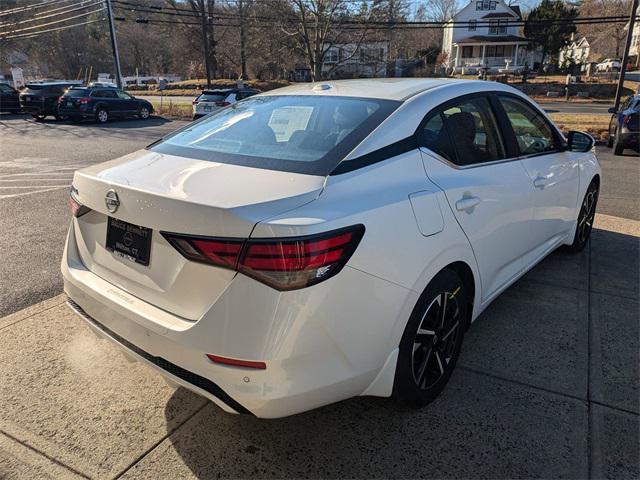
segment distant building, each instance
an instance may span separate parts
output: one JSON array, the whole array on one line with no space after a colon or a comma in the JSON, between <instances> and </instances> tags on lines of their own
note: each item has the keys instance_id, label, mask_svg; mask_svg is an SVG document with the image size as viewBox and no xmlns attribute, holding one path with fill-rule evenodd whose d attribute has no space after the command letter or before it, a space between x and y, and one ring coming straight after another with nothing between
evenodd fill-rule
<instances>
[{"instance_id":1,"label":"distant building","mask_svg":"<svg viewBox=\"0 0 640 480\"><path fill-rule=\"evenodd\" d=\"M443 31L443 52L446 53L445 67L459 73L463 70L473 72L484 66L491 71L498 71L504 69L509 65L509 69L520 70L527 64L531 69L541 56L537 50L527 50L530 41L521 35L520 27L508 23L522 20L520 9L517 5L507 5L504 0L472 0L445 24ZM466 27L454 26L454 23L464 23Z\"/></svg>"},{"instance_id":2,"label":"distant building","mask_svg":"<svg viewBox=\"0 0 640 480\"><path fill-rule=\"evenodd\" d=\"M559 51L558 58L558 65L561 67L566 67L570 64L581 65L585 64L589 61L590 51L591 51L590 44L585 36L575 40L572 34L572 39L569 44L564 47Z\"/></svg>"}]
</instances>

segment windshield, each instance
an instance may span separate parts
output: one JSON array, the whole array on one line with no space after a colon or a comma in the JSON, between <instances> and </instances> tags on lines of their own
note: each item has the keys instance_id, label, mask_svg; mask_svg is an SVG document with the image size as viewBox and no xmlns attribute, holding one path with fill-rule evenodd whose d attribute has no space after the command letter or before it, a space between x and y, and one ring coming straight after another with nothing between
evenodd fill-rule
<instances>
[{"instance_id":1,"label":"windshield","mask_svg":"<svg viewBox=\"0 0 640 480\"><path fill-rule=\"evenodd\" d=\"M344 157L394 110L399 106L400 102L385 100L345 97L315 96L286 96L255 96L240 102L200 121L189 125L150 147L153 151L219 162L262 168L320 175L327 175Z\"/></svg>"}]
</instances>

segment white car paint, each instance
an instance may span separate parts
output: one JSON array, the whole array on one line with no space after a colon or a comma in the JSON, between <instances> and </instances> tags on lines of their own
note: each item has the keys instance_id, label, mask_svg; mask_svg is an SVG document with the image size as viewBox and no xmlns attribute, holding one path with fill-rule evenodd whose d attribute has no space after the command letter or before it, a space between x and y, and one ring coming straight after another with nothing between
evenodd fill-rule
<instances>
[{"instance_id":1,"label":"white car paint","mask_svg":"<svg viewBox=\"0 0 640 480\"><path fill-rule=\"evenodd\" d=\"M243 411L265 418L287 416L357 395L388 396L392 393L400 340L420 294L442 269L456 262L467 265L476 288L470 320L475 320L496 296L559 245L572 243L578 211L590 181L602 173L593 152L580 153L565 151L459 168L425 146L415 147L339 174L319 175L255 168L146 150L76 172L73 183L77 200L92 211L72 220L62 262L65 289L74 307L93 329L172 381L207 397L229 412ZM335 276L309 287L281 292L243 273L191 261L180 254L158 231L219 237L286 238L323 233L356 224L365 225L365 233L345 267ZM505 92L526 100L526 96L507 86L492 82L413 79L332 81L325 84L300 84L259 95L378 98L403 102L343 158L340 167L413 135L427 113L452 98L480 92ZM118 257L105 248L106 216L153 229L149 267ZM208 361L206 354L266 363L266 370L229 366ZM115 213L108 212L104 197L109 188L117 192L121 205ZM223 393L214 393L192 378L194 374L217 385ZM152 359L159 357L172 364L171 368Z\"/></svg>"}]
</instances>

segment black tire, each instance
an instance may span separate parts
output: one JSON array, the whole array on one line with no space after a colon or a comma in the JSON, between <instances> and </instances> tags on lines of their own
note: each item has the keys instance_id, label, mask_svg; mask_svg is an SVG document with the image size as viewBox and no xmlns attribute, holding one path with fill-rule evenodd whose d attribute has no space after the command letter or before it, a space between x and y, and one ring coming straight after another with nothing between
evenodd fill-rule
<instances>
[{"instance_id":1,"label":"black tire","mask_svg":"<svg viewBox=\"0 0 640 480\"><path fill-rule=\"evenodd\" d=\"M35 114L31 116L37 121L43 121L46 117L46 115L39 114Z\"/></svg>"},{"instance_id":2,"label":"black tire","mask_svg":"<svg viewBox=\"0 0 640 480\"><path fill-rule=\"evenodd\" d=\"M608 148L612 148L613 147L614 139L615 137L610 134L607 140L607 144L606 144Z\"/></svg>"},{"instance_id":3,"label":"black tire","mask_svg":"<svg viewBox=\"0 0 640 480\"><path fill-rule=\"evenodd\" d=\"M577 253L583 250L587 244L592 230L595 216L599 192L599 188L598 184L594 179L589 186L582 203L580 211L578 215L576 230L572 244L564 247L563 250L570 253Z\"/></svg>"},{"instance_id":4,"label":"black tire","mask_svg":"<svg viewBox=\"0 0 640 480\"><path fill-rule=\"evenodd\" d=\"M460 353L464 334L468 324L468 307L469 299L464 283L455 271L445 268L431 281L418 300L405 329L400 345L394 385L394 397L403 404L414 409L422 408L434 400L446 385L455 367Z\"/></svg>"},{"instance_id":5,"label":"black tire","mask_svg":"<svg viewBox=\"0 0 640 480\"><path fill-rule=\"evenodd\" d=\"M617 134L616 136L613 143L613 151L614 155L619 156L623 155L624 147L624 145L619 141L619 137Z\"/></svg>"},{"instance_id":6,"label":"black tire","mask_svg":"<svg viewBox=\"0 0 640 480\"><path fill-rule=\"evenodd\" d=\"M103 107L101 107L96 110L95 115L95 121L98 123L102 123L102 124L106 123L109 119L109 115L107 110Z\"/></svg>"},{"instance_id":7,"label":"black tire","mask_svg":"<svg viewBox=\"0 0 640 480\"><path fill-rule=\"evenodd\" d=\"M139 118L143 120L145 120L149 118L150 116L150 111L148 107L144 106L143 106L139 109L138 116Z\"/></svg>"}]
</instances>

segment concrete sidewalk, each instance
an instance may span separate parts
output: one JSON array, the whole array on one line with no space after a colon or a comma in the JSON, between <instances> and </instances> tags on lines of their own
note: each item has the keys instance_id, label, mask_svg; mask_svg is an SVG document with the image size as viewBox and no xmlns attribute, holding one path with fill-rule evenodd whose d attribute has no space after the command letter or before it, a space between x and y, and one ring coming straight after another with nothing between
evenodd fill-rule
<instances>
[{"instance_id":1,"label":"concrete sidewalk","mask_svg":"<svg viewBox=\"0 0 640 480\"><path fill-rule=\"evenodd\" d=\"M269 478L422 477L455 478L640 478L640 371L639 318L640 222L599 215L590 246L580 255L553 254L495 301L467 334L461 362L444 394L424 411L406 411L387 399L357 398L282 420L265 420L225 414L214 405L183 389L171 390L159 376L137 363L128 363L113 345L98 339L66 308L63 295L0 319L0 478L181 478L198 477Z\"/></svg>"}]
</instances>

